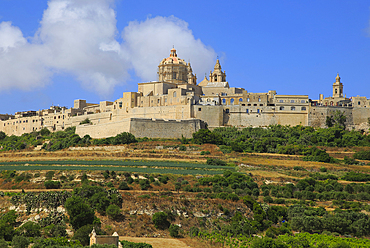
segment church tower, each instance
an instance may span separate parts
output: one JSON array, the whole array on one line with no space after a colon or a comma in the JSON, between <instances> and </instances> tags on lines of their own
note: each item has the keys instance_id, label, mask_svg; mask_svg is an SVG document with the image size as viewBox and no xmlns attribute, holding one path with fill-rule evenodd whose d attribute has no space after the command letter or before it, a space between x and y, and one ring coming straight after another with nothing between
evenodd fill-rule
<instances>
[{"instance_id":1,"label":"church tower","mask_svg":"<svg viewBox=\"0 0 370 248\"><path fill-rule=\"evenodd\" d=\"M341 77L340 79L339 74L338 72L336 79L336 81L337 82L333 83L333 97L343 97L343 85L340 81Z\"/></svg>"},{"instance_id":2,"label":"church tower","mask_svg":"<svg viewBox=\"0 0 370 248\"><path fill-rule=\"evenodd\" d=\"M166 82L178 84L196 84L196 75L194 75L191 68L190 63L186 63L184 60L177 57L176 49L172 47L169 58L164 58L160 63L158 67L158 82Z\"/></svg>"},{"instance_id":3,"label":"church tower","mask_svg":"<svg viewBox=\"0 0 370 248\"><path fill-rule=\"evenodd\" d=\"M216 64L214 67L214 72L210 71L209 81L212 82L226 82L226 75L225 71L223 72L222 73L221 66L218 58Z\"/></svg>"}]
</instances>

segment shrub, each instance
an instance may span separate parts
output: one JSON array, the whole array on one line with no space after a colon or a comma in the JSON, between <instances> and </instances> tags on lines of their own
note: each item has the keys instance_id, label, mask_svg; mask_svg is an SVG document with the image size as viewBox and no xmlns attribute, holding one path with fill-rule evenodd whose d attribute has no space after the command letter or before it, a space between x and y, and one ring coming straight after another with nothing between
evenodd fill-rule
<instances>
[{"instance_id":1,"label":"shrub","mask_svg":"<svg viewBox=\"0 0 370 248\"><path fill-rule=\"evenodd\" d=\"M30 221L27 222L21 226L18 230L20 235L27 237L37 237L41 235L40 229L41 229L40 225L37 223Z\"/></svg>"},{"instance_id":2,"label":"shrub","mask_svg":"<svg viewBox=\"0 0 370 248\"><path fill-rule=\"evenodd\" d=\"M45 180L44 185L46 189L59 189L61 187L61 183L58 181L54 181L48 180L50 181L46 181Z\"/></svg>"},{"instance_id":3,"label":"shrub","mask_svg":"<svg viewBox=\"0 0 370 248\"><path fill-rule=\"evenodd\" d=\"M12 242L12 247L15 248L27 248L30 243L28 238L21 236L14 236Z\"/></svg>"},{"instance_id":4,"label":"shrub","mask_svg":"<svg viewBox=\"0 0 370 248\"><path fill-rule=\"evenodd\" d=\"M179 151L186 151L187 150L186 146L180 146L179 149Z\"/></svg>"},{"instance_id":5,"label":"shrub","mask_svg":"<svg viewBox=\"0 0 370 248\"><path fill-rule=\"evenodd\" d=\"M121 212L120 208L116 205L112 204L114 205L109 205L106 210L106 214L107 214L109 218L113 220L119 218L121 216Z\"/></svg>"},{"instance_id":6,"label":"shrub","mask_svg":"<svg viewBox=\"0 0 370 248\"><path fill-rule=\"evenodd\" d=\"M327 172L327 168L323 167L321 167L320 170L322 172Z\"/></svg>"},{"instance_id":7,"label":"shrub","mask_svg":"<svg viewBox=\"0 0 370 248\"><path fill-rule=\"evenodd\" d=\"M206 164L210 165L214 165L225 166L228 164L226 162L219 159L207 158L207 160Z\"/></svg>"},{"instance_id":8,"label":"shrub","mask_svg":"<svg viewBox=\"0 0 370 248\"><path fill-rule=\"evenodd\" d=\"M119 190L130 190L130 188L127 184L127 182L123 181L122 181L119 186Z\"/></svg>"},{"instance_id":9,"label":"shrub","mask_svg":"<svg viewBox=\"0 0 370 248\"><path fill-rule=\"evenodd\" d=\"M191 227L189 232L189 236L192 237L197 237L199 233L199 228L195 227Z\"/></svg>"},{"instance_id":10,"label":"shrub","mask_svg":"<svg viewBox=\"0 0 370 248\"><path fill-rule=\"evenodd\" d=\"M209 155L211 153L208 151L201 151L200 155Z\"/></svg>"},{"instance_id":11,"label":"shrub","mask_svg":"<svg viewBox=\"0 0 370 248\"><path fill-rule=\"evenodd\" d=\"M153 215L152 220L154 224L157 229L163 229L161 230L168 228L170 225L169 221L167 219L168 217L166 213L162 212L158 212Z\"/></svg>"},{"instance_id":12,"label":"shrub","mask_svg":"<svg viewBox=\"0 0 370 248\"><path fill-rule=\"evenodd\" d=\"M153 248L153 246L149 244L145 243L136 243L123 240L121 241L120 242L122 246L122 248Z\"/></svg>"},{"instance_id":13,"label":"shrub","mask_svg":"<svg viewBox=\"0 0 370 248\"><path fill-rule=\"evenodd\" d=\"M0 239L0 248L8 248L9 247L7 242L3 239Z\"/></svg>"},{"instance_id":14,"label":"shrub","mask_svg":"<svg viewBox=\"0 0 370 248\"><path fill-rule=\"evenodd\" d=\"M80 121L80 125L87 124L92 124L90 120L88 119L90 118L87 118L81 122Z\"/></svg>"},{"instance_id":15,"label":"shrub","mask_svg":"<svg viewBox=\"0 0 370 248\"><path fill-rule=\"evenodd\" d=\"M206 129L200 129L198 132L194 133L193 134L193 142L197 144L206 144L204 143L212 144L221 145L224 143L221 135L217 133L211 132L210 130Z\"/></svg>"},{"instance_id":16,"label":"shrub","mask_svg":"<svg viewBox=\"0 0 370 248\"><path fill-rule=\"evenodd\" d=\"M366 151L362 151L356 152L353 156L354 159L365 160L370 160L370 150Z\"/></svg>"},{"instance_id":17,"label":"shrub","mask_svg":"<svg viewBox=\"0 0 370 248\"><path fill-rule=\"evenodd\" d=\"M176 238L180 237L179 233L180 227L177 225L175 225L171 224L169 228L170 236Z\"/></svg>"}]
</instances>

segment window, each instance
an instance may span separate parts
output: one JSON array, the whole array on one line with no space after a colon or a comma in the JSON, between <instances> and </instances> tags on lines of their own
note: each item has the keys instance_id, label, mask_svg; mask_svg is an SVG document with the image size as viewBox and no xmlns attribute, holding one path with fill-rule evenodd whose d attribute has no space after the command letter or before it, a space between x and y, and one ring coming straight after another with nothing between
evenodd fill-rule
<instances>
[{"instance_id":1,"label":"window","mask_svg":"<svg viewBox=\"0 0 370 248\"><path fill-rule=\"evenodd\" d=\"M243 102L243 99L241 98L240 97L239 102Z\"/></svg>"},{"instance_id":2,"label":"window","mask_svg":"<svg viewBox=\"0 0 370 248\"><path fill-rule=\"evenodd\" d=\"M176 92L173 92L173 97L176 97L177 96Z\"/></svg>"},{"instance_id":3,"label":"window","mask_svg":"<svg viewBox=\"0 0 370 248\"><path fill-rule=\"evenodd\" d=\"M279 100L280 103L283 103L285 101L283 100Z\"/></svg>"},{"instance_id":4,"label":"window","mask_svg":"<svg viewBox=\"0 0 370 248\"><path fill-rule=\"evenodd\" d=\"M230 102L230 104L234 104L234 99L231 99Z\"/></svg>"},{"instance_id":5,"label":"window","mask_svg":"<svg viewBox=\"0 0 370 248\"><path fill-rule=\"evenodd\" d=\"M295 111L295 107L294 106L290 108L292 109L290 110Z\"/></svg>"},{"instance_id":6,"label":"window","mask_svg":"<svg viewBox=\"0 0 370 248\"><path fill-rule=\"evenodd\" d=\"M279 110L284 110L284 106L280 106Z\"/></svg>"},{"instance_id":7,"label":"window","mask_svg":"<svg viewBox=\"0 0 370 248\"><path fill-rule=\"evenodd\" d=\"M253 106L257 106L257 104L253 104Z\"/></svg>"},{"instance_id":8,"label":"window","mask_svg":"<svg viewBox=\"0 0 370 248\"><path fill-rule=\"evenodd\" d=\"M258 98L258 101L261 102L261 98Z\"/></svg>"},{"instance_id":9,"label":"window","mask_svg":"<svg viewBox=\"0 0 370 248\"><path fill-rule=\"evenodd\" d=\"M250 110L246 109L246 113L249 113L249 111Z\"/></svg>"},{"instance_id":10,"label":"window","mask_svg":"<svg viewBox=\"0 0 370 248\"><path fill-rule=\"evenodd\" d=\"M158 98L157 103L160 103L160 99L159 100Z\"/></svg>"},{"instance_id":11,"label":"window","mask_svg":"<svg viewBox=\"0 0 370 248\"><path fill-rule=\"evenodd\" d=\"M302 107L301 110L304 111L306 110L306 107Z\"/></svg>"},{"instance_id":12,"label":"window","mask_svg":"<svg viewBox=\"0 0 370 248\"><path fill-rule=\"evenodd\" d=\"M263 106L263 104L260 104L260 106Z\"/></svg>"},{"instance_id":13,"label":"window","mask_svg":"<svg viewBox=\"0 0 370 248\"><path fill-rule=\"evenodd\" d=\"M257 109L257 113L260 113L260 109Z\"/></svg>"},{"instance_id":14,"label":"window","mask_svg":"<svg viewBox=\"0 0 370 248\"><path fill-rule=\"evenodd\" d=\"M201 108L198 108L198 111L201 111Z\"/></svg>"},{"instance_id":15,"label":"window","mask_svg":"<svg viewBox=\"0 0 370 248\"><path fill-rule=\"evenodd\" d=\"M226 109L225 112L228 113L229 113L229 109Z\"/></svg>"},{"instance_id":16,"label":"window","mask_svg":"<svg viewBox=\"0 0 370 248\"><path fill-rule=\"evenodd\" d=\"M174 72L173 75L173 79L176 79L176 72Z\"/></svg>"},{"instance_id":17,"label":"window","mask_svg":"<svg viewBox=\"0 0 370 248\"><path fill-rule=\"evenodd\" d=\"M167 103L167 98L165 98L165 103Z\"/></svg>"},{"instance_id":18,"label":"window","mask_svg":"<svg viewBox=\"0 0 370 248\"><path fill-rule=\"evenodd\" d=\"M305 103L305 100L301 100L301 103Z\"/></svg>"},{"instance_id":19,"label":"window","mask_svg":"<svg viewBox=\"0 0 370 248\"><path fill-rule=\"evenodd\" d=\"M217 82L217 75L214 75L214 81Z\"/></svg>"},{"instance_id":20,"label":"window","mask_svg":"<svg viewBox=\"0 0 370 248\"><path fill-rule=\"evenodd\" d=\"M122 102L119 102L119 108L122 108Z\"/></svg>"},{"instance_id":21,"label":"window","mask_svg":"<svg viewBox=\"0 0 370 248\"><path fill-rule=\"evenodd\" d=\"M361 104L359 100L358 103L359 106Z\"/></svg>"},{"instance_id":22,"label":"window","mask_svg":"<svg viewBox=\"0 0 370 248\"><path fill-rule=\"evenodd\" d=\"M226 99L222 99L222 104L226 104Z\"/></svg>"},{"instance_id":23,"label":"window","mask_svg":"<svg viewBox=\"0 0 370 248\"><path fill-rule=\"evenodd\" d=\"M247 102L251 101L250 100L250 98L247 98Z\"/></svg>"},{"instance_id":24,"label":"window","mask_svg":"<svg viewBox=\"0 0 370 248\"><path fill-rule=\"evenodd\" d=\"M248 106L251 106L251 104L248 104Z\"/></svg>"},{"instance_id":25,"label":"window","mask_svg":"<svg viewBox=\"0 0 370 248\"><path fill-rule=\"evenodd\" d=\"M337 89L335 89L335 94L337 94Z\"/></svg>"},{"instance_id":26,"label":"window","mask_svg":"<svg viewBox=\"0 0 370 248\"><path fill-rule=\"evenodd\" d=\"M294 100L290 100L291 104L292 103L296 102Z\"/></svg>"}]
</instances>

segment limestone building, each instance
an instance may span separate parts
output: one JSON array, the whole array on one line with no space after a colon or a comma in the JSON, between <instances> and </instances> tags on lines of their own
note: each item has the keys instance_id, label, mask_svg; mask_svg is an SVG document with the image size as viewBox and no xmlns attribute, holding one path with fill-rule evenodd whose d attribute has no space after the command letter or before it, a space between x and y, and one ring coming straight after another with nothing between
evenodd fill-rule
<instances>
[{"instance_id":1,"label":"limestone building","mask_svg":"<svg viewBox=\"0 0 370 248\"><path fill-rule=\"evenodd\" d=\"M176 49L172 48L169 57L163 59L158 65L158 81L139 83L137 92L124 92L121 98L114 101L104 101L93 104L80 99L75 100L72 108L51 106L51 108L39 111L18 112L13 115L0 115L0 131L4 131L8 135L18 135L47 128L52 131L58 131L69 127L76 126L76 133L82 136L89 135L94 138L100 138L114 136L122 132L130 132L139 137L164 138L172 138L191 137L193 132L206 127L211 128L232 126L239 127L253 127L275 125L310 125L324 128L326 116L331 115L337 110L345 111L348 127L359 129L367 129L367 119L370 115L370 101L364 97L345 98L343 84L338 74L333 85L333 96L324 98L321 93L318 100L310 100L308 95L278 95L275 90L259 93L252 93L242 88L230 87L226 77L226 72L222 70L220 60L216 61L213 71L198 84L196 75L194 75L190 64L179 58ZM79 125L87 117L92 124Z\"/></svg>"}]
</instances>

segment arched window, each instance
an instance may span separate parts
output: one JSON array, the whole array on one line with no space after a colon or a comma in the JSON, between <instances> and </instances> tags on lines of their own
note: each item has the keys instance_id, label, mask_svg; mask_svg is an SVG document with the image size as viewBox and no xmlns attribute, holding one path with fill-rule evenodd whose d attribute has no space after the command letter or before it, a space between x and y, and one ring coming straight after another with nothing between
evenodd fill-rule
<instances>
[{"instance_id":1,"label":"arched window","mask_svg":"<svg viewBox=\"0 0 370 248\"><path fill-rule=\"evenodd\" d=\"M222 104L226 104L226 99L222 99Z\"/></svg>"},{"instance_id":2,"label":"arched window","mask_svg":"<svg viewBox=\"0 0 370 248\"><path fill-rule=\"evenodd\" d=\"M251 101L250 100L250 98L247 98L247 102Z\"/></svg>"},{"instance_id":3,"label":"arched window","mask_svg":"<svg viewBox=\"0 0 370 248\"><path fill-rule=\"evenodd\" d=\"M217 75L214 75L214 81L217 82Z\"/></svg>"},{"instance_id":4,"label":"arched window","mask_svg":"<svg viewBox=\"0 0 370 248\"><path fill-rule=\"evenodd\" d=\"M230 102L230 104L234 104L234 99L231 99Z\"/></svg>"},{"instance_id":5,"label":"arched window","mask_svg":"<svg viewBox=\"0 0 370 248\"><path fill-rule=\"evenodd\" d=\"M176 97L177 96L176 92L173 92L173 97Z\"/></svg>"},{"instance_id":6,"label":"arched window","mask_svg":"<svg viewBox=\"0 0 370 248\"><path fill-rule=\"evenodd\" d=\"M335 89L335 94L337 94L337 89Z\"/></svg>"},{"instance_id":7,"label":"arched window","mask_svg":"<svg viewBox=\"0 0 370 248\"><path fill-rule=\"evenodd\" d=\"M261 98L258 98L258 101L261 102Z\"/></svg>"},{"instance_id":8,"label":"arched window","mask_svg":"<svg viewBox=\"0 0 370 248\"><path fill-rule=\"evenodd\" d=\"M241 98L240 97L239 102L243 102L243 99Z\"/></svg>"}]
</instances>

